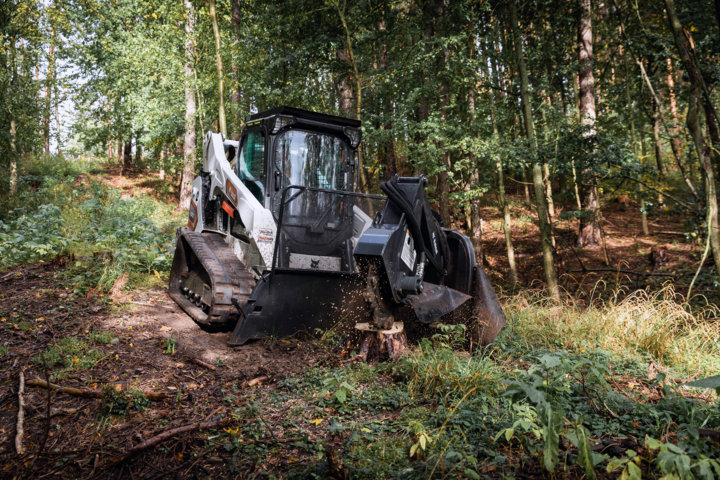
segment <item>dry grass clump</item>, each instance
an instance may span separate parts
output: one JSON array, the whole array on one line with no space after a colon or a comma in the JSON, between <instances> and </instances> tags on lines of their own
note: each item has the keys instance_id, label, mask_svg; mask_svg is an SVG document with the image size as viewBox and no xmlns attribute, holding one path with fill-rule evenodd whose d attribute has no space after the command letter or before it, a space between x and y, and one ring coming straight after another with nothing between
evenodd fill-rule
<instances>
[{"instance_id":1,"label":"dry grass clump","mask_svg":"<svg viewBox=\"0 0 720 480\"><path fill-rule=\"evenodd\" d=\"M605 301L595 301L590 307L582 308L569 301L556 306L533 292L524 292L504 300L505 312L508 317L507 334L512 335L514 341L523 341L532 347L545 346L577 351L601 349L619 354L644 357L651 356L655 361L674 368L686 374L716 374L720 369L720 313L716 307L709 307L700 312L693 312L681 296L669 285L658 291L650 293L643 290L634 291L621 299L618 294Z\"/></svg>"}]
</instances>

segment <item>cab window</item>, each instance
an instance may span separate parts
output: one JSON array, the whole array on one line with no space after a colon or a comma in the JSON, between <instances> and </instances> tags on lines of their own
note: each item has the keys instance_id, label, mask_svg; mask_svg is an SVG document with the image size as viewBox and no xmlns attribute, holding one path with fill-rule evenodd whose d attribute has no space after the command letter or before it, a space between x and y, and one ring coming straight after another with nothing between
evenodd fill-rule
<instances>
[{"instance_id":1,"label":"cab window","mask_svg":"<svg viewBox=\"0 0 720 480\"><path fill-rule=\"evenodd\" d=\"M263 202L265 170L264 160L265 140L264 132L260 131L252 131L247 134L242 143L236 166L236 172L238 176L253 194L261 203Z\"/></svg>"}]
</instances>

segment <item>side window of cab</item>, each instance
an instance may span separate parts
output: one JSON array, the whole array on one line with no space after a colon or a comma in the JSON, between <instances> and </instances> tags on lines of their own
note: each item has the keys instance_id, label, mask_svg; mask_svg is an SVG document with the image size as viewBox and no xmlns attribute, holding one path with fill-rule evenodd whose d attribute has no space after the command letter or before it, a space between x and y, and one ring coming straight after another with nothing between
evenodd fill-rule
<instances>
[{"instance_id":1,"label":"side window of cab","mask_svg":"<svg viewBox=\"0 0 720 480\"><path fill-rule=\"evenodd\" d=\"M265 136L262 130L249 131L242 140L238 157L235 167L237 175L259 201L263 204L265 171L264 157L265 145Z\"/></svg>"}]
</instances>

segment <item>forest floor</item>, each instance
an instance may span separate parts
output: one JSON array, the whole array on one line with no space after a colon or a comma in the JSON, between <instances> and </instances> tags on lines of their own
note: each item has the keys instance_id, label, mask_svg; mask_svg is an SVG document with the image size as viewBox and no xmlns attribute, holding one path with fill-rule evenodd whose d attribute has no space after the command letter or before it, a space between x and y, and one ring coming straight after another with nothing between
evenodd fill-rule
<instances>
[{"instance_id":1,"label":"forest floor","mask_svg":"<svg viewBox=\"0 0 720 480\"><path fill-rule=\"evenodd\" d=\"M509 313L508 326L493 349L471 355L445 334L414 348L400 361L368 365L347 362L353 348L331 332L320 339L269 339L234 348L226 346L230 332L203 332L175 305L160 282L126 289L74 291L67 274L72 258L64 258L14 267L0 274L0 330L3 339L0 374L0 476L24 478L296 478L544 477L542 448L532 447L549 427L537 414L548 411L551 400L536 401L530 392L525 410L511 402L534 385L565 410L559 449L561 475L575 478L588 474L576 441L583 416L593 438L589 445L596 454L625 460L612 475L599 466L597 476L613 477L633 463L648 476L655 476L653 447L644 436L677 443L691 402L696 415L713 409L714 393L665 386L657 372L667 372L673 386L698 376L662 365L662 359L631 353L620 357L583 347L572 353L559 348L556 340L540 345L523 336L524 312L509 287L501 297ZM651 238L641 236L637 209L617 202L606 206L608 252L612 267L639 273L592 272L605 267L600 251L572 248L573 222L557 223L560 278L566 291L587 300L598 280L605 279L605 291L660 283L669 277L644 275L648 273L672 275L675 280L694 274L700 247L685 241L683 216L659 211L651 220ZM513 203L514 237L523 285L532 285L542 278L538 241L530 211ZM486 270L500 285L505 283L504 243L497 213L487 207L484 237ZM155 174L120 177L112 170L96 177L127 196L146 194L167 202L173 192L161 191ZM710 450L720 446L720 419L708 415L699 438ZM22 455L16 455L19 373L25 377ZM77 390L53 391L38 385L45 382ZM702 454L683 446L694 462ZM652 248L665 252L653 264ZM671 416L674 427L660 419ZM540 372L544 388L535 383Z\"/></svg>"}]
</instances>

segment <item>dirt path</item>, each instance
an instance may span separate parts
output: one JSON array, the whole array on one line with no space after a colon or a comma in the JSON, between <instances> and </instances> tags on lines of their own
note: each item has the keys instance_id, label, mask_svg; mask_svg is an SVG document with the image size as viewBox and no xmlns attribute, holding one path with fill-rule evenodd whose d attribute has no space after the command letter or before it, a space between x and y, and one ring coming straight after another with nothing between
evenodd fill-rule
<instances>
[{"instance_id":1,"label":"dirt path","mask_svg":"<svg viewBox=\"0 0 720 480\"><path fill-rule=\"evenodd\" d=\"M159 432L178 426L208 420L228 412L228 395L250 388L273 389L283 379L301 374L316 365L338 365L337 355L311 342L293 339L274 342L257 342L238 348L226 346L230 333L210 333L203 331L169 299L164 288L133 291L125 306L113 306L101 295L85 296L75 294L63 286L65 266L61 261L29 265L0 276L0 285L6 293L0 294L0 330L5 350L0 358L0 476L75 478L104 478L111 473L121 475L123 466L113 464L123 453ZM166 394L165 400L151 403L142 412L120 407L110 399L83 398L29 386L25 390L24 457L16 456L14 441L16 431L18 379L21 369L27 379L49 379L53 383L75 388L100 390L109 384L124 391L132 389ZM133 466L133 472L160 472L170 470L176 453L194 450L205 434L197 432L183 435L162 449L140 459ZM49 420L45 417L49 407L51 415ZM223 461L215 465L222 471ZM213 460L206 469L213 470Z\"/></svg>"}]
</instances>

